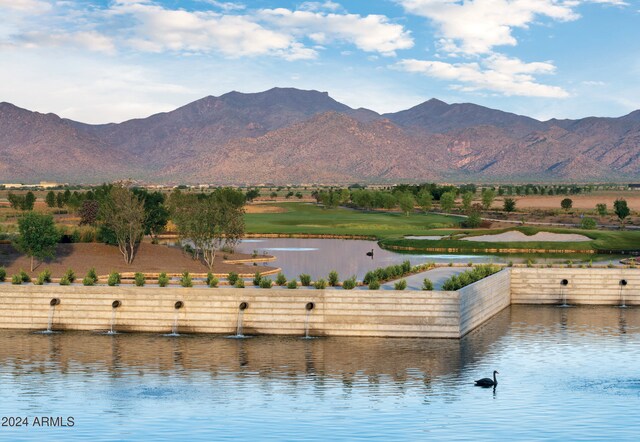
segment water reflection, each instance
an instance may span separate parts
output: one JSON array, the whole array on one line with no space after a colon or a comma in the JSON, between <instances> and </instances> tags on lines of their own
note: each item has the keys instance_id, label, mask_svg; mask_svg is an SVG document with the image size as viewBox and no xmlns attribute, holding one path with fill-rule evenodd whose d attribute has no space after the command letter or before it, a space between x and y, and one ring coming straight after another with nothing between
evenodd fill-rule
<instances>
[{"instance_id":1,"label":"water reflection","mask_svg":"<svg viewBox=\"0 0 640 442\"><path fill-rule=\"evenodd\" d=\"M618 416L631 416L640 405L640 382L636 368L640 352L640 309L608 307L560 309L554 306L512 306L461 340L352 338L324 338L305 340L300 338L259 336L248 340L228 340L224 336L186 335L171 339L152 334L119 334L111 336L72 332L41 336L22 331L0 331L0 413L74 413L83 426L66 433L47 433L54 439L87 439L90 433L107 440L140 438L205 440L218 439L249 440L352 440L355 431L361 439L400 440L449 439L462 440L495 439L552 440L608 438L633 441L640 426L634 419L619 420ZM490 375L495 368L500 372L500 385L493 391L473 387L473 380ZM28 433L7 433L10 440L27 439ZM543 434L539 422L546 422Z\"/></svg>"},{"instance_id":2,"label":"water reflection","mask_svg":"<svg viewBox=\"0 0 640 442\"><path fill-rule=\"evenodd\" d=\"M400 263L405 260L409 260L413 265L429 262L461 262L465 263L471 260L475 262L504 262L503 258L499 257L478 255L408 254L404 254L381 249L376 242L361 240L323 239L303 238L265 238L244 240L237 248L239 252L250 254L256 251L260 256L264 253L275 255L277 261L263 264L280 267L287 276L296 277L303 272L309 274L314 278L326 277L330 271L337 270L343 279L354 275L359 279L363 278L367 271L377 268ZM366 255L373 250L373 255Z\"/></svg>"}]
</instances>

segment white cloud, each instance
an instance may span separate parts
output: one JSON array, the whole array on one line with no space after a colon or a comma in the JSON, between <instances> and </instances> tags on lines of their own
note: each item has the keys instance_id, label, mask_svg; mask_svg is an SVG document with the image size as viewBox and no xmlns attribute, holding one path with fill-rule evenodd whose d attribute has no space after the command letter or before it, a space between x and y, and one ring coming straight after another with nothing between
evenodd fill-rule
<instances>
[{"instance_id":1,"label":"white cloud","mask_svg":"<svg viewBox=\"0 0 640 442\"><path fill-rule=\"evenodd\" d=\"M436 25L441 40L440 45L447 52L460 52L466 54L484 54L491 53L494 47L505 45L514 46L518 43L512 32L514 28L525 28L539 16L544 16L561 21L576 20L579 16L573 9L574 2L563 2L559 0L466 0L462 2L458 0L397 0L407 12L428 18Z\"/></svg>"},{"instance_id":2,"label":"white cloud","mask_svg":"<svg viewBox=\"0 0 640 442\"><path fill-rule=\"evenodd\" d=\"M387 17L382 15L374 15L362 16L354 14L339 14L297 10L293 11L283 8L260 10L260 18L274 25L279 29L283 31L287 30L297 37L307 36L317 43L323 43L336 40L351 43L360 49L369 52L376 52L386 55L395 55L396 50L412 48L414 43L408 31L401 25L391 23Z\"/></svg>"},{"instance_id":3,"label":"white cloud","mask_svg":"<svg viewBox=\"0 0 640 442\"><path fill-rule=\"evenodd\" d=\"M301 10L314 11L327 10L336 11L342 9L341 5L332 1L326 1L322 2L314 1L309 1L301 4L298 9Z\"/></svg>"},{"instance_id":4,"label":"white cloud","mask_svg":"<svg viewBox=\"0 0 640 442\"><path fill-rule=\"evenodd\" d=\"M570 96L565 90L559 87L542 84L536 81L535 75L548 74L554 73L555 67L551 62L542 62L526 63L516 58L509 58L500 54L495 54L479 62L461 63L452 63L411 59L403 60L396 64L396 68L404 71L422 74L434 78L455 82L453 89L469 92L483 91L493 91L509 96L520 96L558 98L564 98Z\"/></svg>"},{"instance_id":5,"label":"white cloud","mask_svg":"<svg viewBox=\"0 0 640 442\"><path fill-rule=\"evenodd\" d=\"M53 7L48 1L40 0L0 0L0 9L4 8L28 13L40 13L48 11Z\"/></svg>"},{"instance_id":6,"label":"white cloud","mask_svg":"<svg viewBox=\"0 0 640 442\"><path fill-rule=\"evenodd\" d=\"M228 15L211 12L192 12L184 10L170 10L154 4L133 3L116 5L111 11L114 15L132 18L137 22L131 27L123 30L131 35L124 37L132 47L142 51L159 52L165 51L199 53L218 52L230 57L235 57L270 54L280 56L287 59L302 59L315 58L316 51L305 48L286 33L268 29L242 15Z\"/></svg>"},{"instance_id":7,"label":"white cloud","mask_svg":"<svg viewBox=\"0 0 640 442\"><path fill-rule=\"evenodd\" d=\"M212 5L219 8L226 12L229 11L243 10L246 9L246 5L232 2L225 2L214 0L199 0Z\"/></svg>"},{"instance_id":8,"label":"white cloud","mask_svg":"<svg viewBox=\"0 0 640 442\"><path fill-rule=\"evenodd\" d=\"M19 35L9 46L16 46L31 49L45 47L67 47L83 48L95 52L100 52L113 55L116 51L116 47L112 39L104 35L94 31L80 31L71 33L54 33L30 32Z\"/></svg>"}]
</instances>

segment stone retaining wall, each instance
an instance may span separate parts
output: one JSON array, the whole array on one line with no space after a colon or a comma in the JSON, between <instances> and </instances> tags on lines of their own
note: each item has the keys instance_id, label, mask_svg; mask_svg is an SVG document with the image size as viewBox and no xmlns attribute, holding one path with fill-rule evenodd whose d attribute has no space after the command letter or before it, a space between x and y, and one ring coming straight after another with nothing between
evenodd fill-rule
<instances>
[{"instance_id":1,"label":"stone retaining wall","mask_svg":"<svg viewBox=\"0 0 640 442\"><path fill-rule=\"evenodd\" d=\"M564 293L569 304L620 305L623 294L626 305L640 305L640 269L509 268L455 292L434 291L346 290L339 289L315 290L264 289L208 288L105 286L13 285L9 283L0 283L0 328L43 330L47 327L49 315L53 313L53 330L109 330L113 313L112 302L118 300L122 305L115 310L115 327L116 331L169 333L177 319L179 333L199 333L236 334L240 302L249 303L243 314L243 330L245 334L304 335L306 320L311 336L362 336L397 337L460 338L479 326L511 304L557 304L562 302ZM49 303L52 298L58 298L61 302L53 310ZM185 304L178 311L173 307L178 300ZM311 302L315 307L307 314L305 306ZM621 287L620 280L625 280L628 284ZM560 284L563 279L567 280L567 286Z\"/></svg>"}]
</instances>

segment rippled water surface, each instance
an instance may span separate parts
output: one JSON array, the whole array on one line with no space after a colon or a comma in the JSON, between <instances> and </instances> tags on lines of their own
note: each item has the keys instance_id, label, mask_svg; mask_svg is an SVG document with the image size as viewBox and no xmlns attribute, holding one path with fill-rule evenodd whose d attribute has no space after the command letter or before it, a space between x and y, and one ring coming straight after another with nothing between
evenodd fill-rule
<instances>
[{"instance_id":1,"label":"rippled water surface","mask_svg":"<svg viewBox=\"0 0 640 442\"><path fill-rule=\"evenodd\" d=\"M513 306L462 340L347 338L301 339L257 336L250 339L227 339L221 336L189 336L169 337L147 334L103 335L67 332L49 335L35 334L24 331L0 331L0 415L25 417L50 416L73 417L75 426L63 428L36 427L0 428L0 440L84 440L90 437L95 440L381 440L637 440L640 428L640 309L531 307ZM474 388L472 380L489 375L493 369L500 370L497 389Z\"/></svg>"}]
</instances>

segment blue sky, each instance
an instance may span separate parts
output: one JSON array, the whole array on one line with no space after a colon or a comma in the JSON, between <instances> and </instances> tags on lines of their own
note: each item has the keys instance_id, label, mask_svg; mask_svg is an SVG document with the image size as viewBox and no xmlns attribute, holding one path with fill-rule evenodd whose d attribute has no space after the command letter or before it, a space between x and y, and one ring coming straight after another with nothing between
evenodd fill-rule
<instances>
[{"instance_id":1,"label":"blue sky","mask_svg":"<svg viewBox=\"0 0 640 442\"><path fill-rule=\"evenodd\" d=\"M332 97L353 107L366 107L379 112L391 112L408 108L433 97L449 102L471 102L542 119L624 115L640 107L640 2L636 0L434 0L229 1L203 0L179 1L130 0L104 1L0 0L0 99L39 112L54 112L62 116L90 123L117 122L172 109L207 95L220 95L229 91L258 92L275 86L328 91Z\"/></svg>"}]
</instances>

